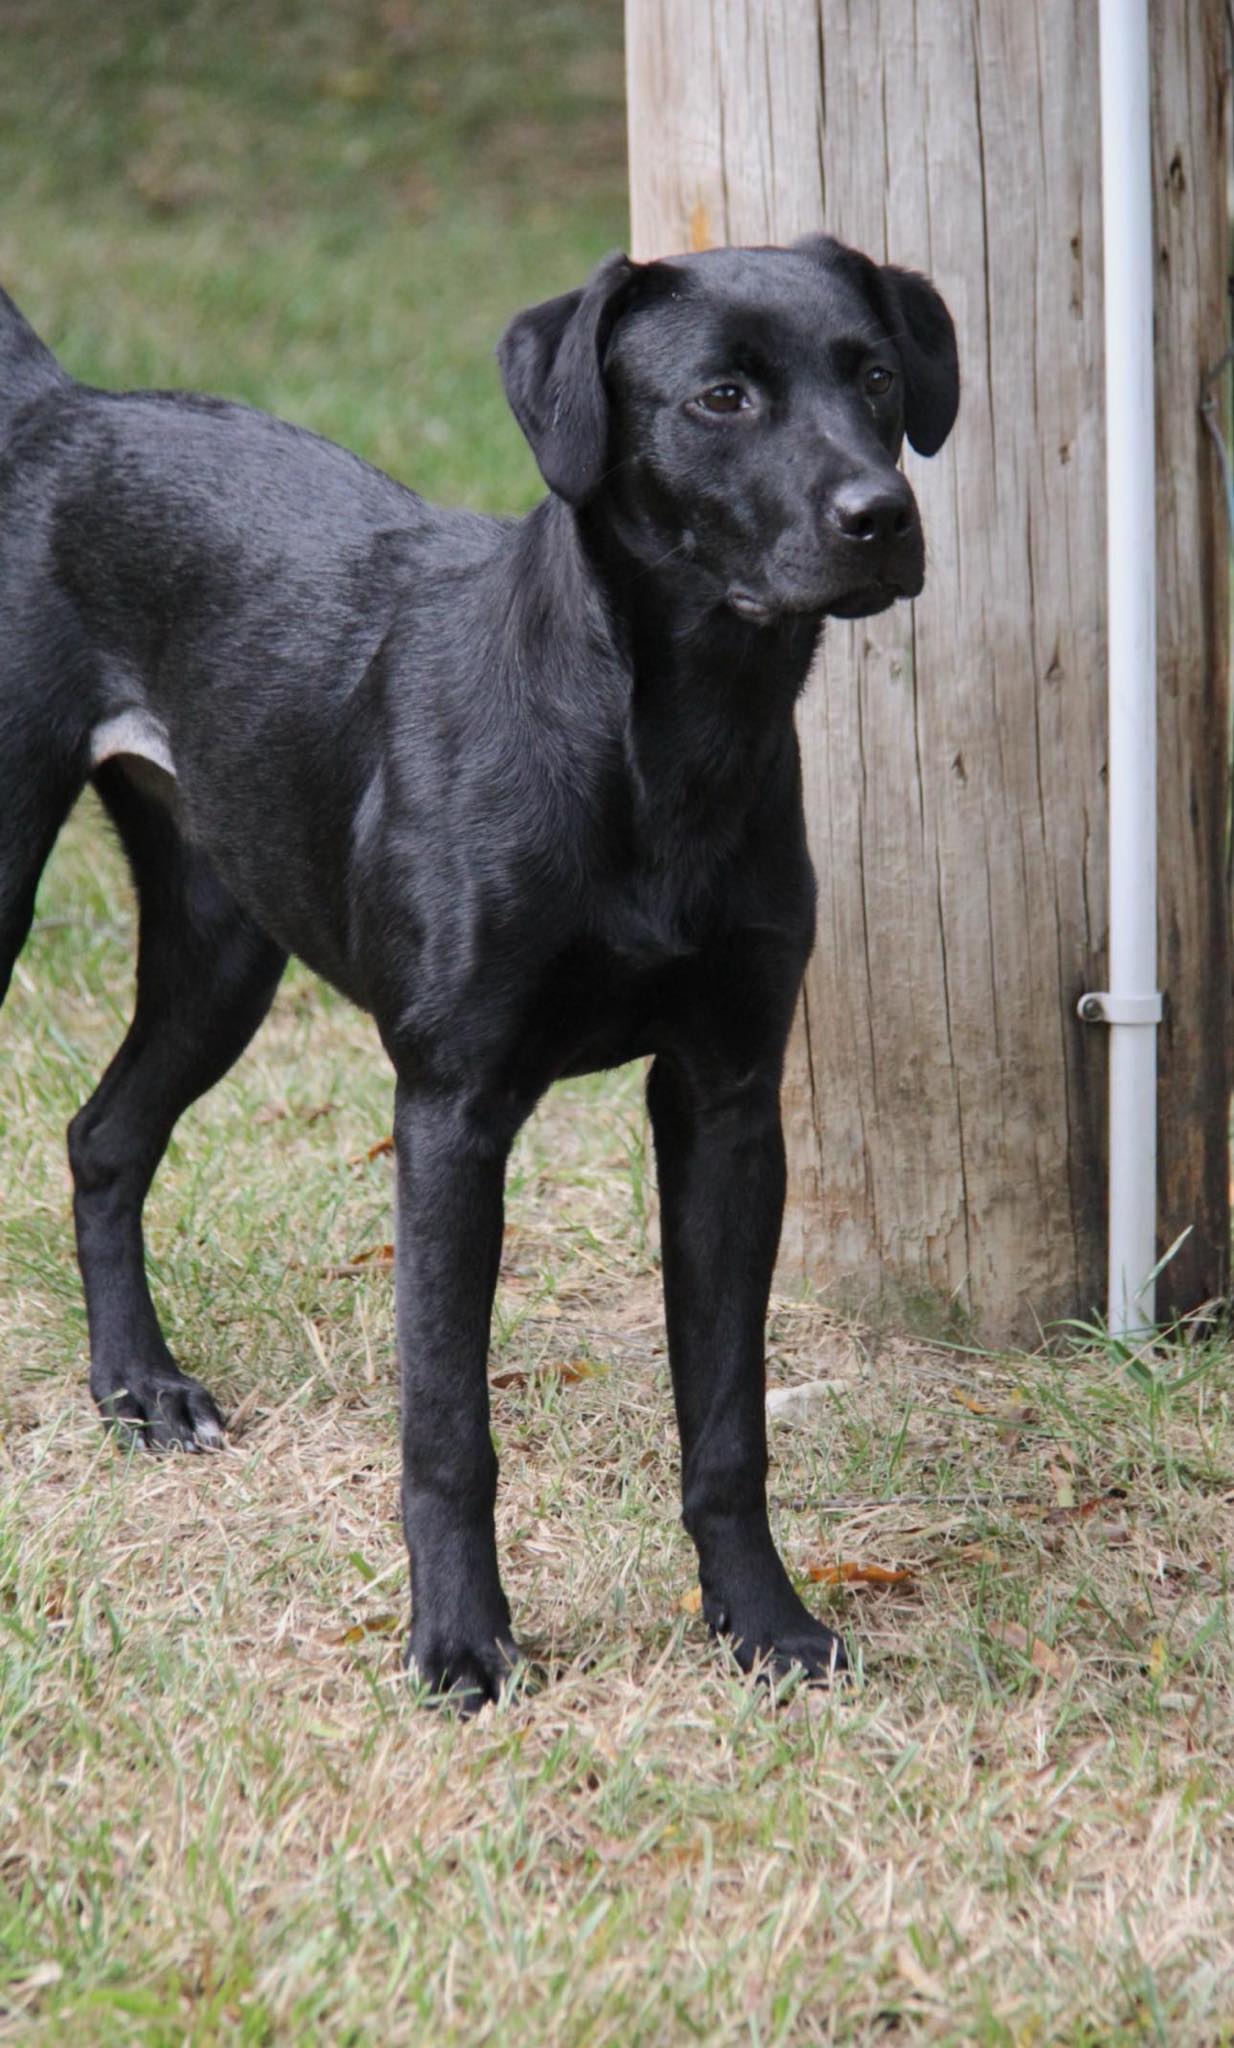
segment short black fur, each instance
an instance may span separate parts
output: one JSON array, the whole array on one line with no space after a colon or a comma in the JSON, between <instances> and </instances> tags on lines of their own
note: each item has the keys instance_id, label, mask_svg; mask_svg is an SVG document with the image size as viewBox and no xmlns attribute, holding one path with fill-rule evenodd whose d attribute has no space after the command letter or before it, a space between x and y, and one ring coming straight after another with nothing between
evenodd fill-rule
<instances>
[{"instance_id":1,"label":"short black fur","mask_svg":"<svg viewBox=\"0 0 1234 2048\"><path fill-rule=\"evenodd\" d=\"M38 876L65 814L92 777L127 849L141 904L137 999L129 1037L69 1133L94 1394L106 1418L155 1447L217 1445L224 1423L207 1390L181 1373L162 1338L144 1275L141 1206L177 1117L233 1063L261 1021L291 951L374 1014L396 1072L397 1294L414 1665L469 1706L497 1693L517 1654L496 1556L486 1356L509 1144L555 1078L650 1055L649 1101L660 1175L669 1354L682 1446L684 1520L698 1548L704 1615L745 1665L827 1676L844 1654L795 1594L769 1535L762 1334L785 1186L778 1094L785 1041L813 931L814 884L805 842L793 710L826 615L863 616L920 591L925 557L916 504L896 462L904 432L925 453L944 441L959 402L954 331L932 286L817 237L791 250L723 250L642 266L611 256L582 289L518 316L499 349L508 394L551 492L518 524L434 508L353 456L299 429L218 400L177 393L111 394L74 383L0 294L0 995L28 930Z\"/></svg>"}]
</instances>

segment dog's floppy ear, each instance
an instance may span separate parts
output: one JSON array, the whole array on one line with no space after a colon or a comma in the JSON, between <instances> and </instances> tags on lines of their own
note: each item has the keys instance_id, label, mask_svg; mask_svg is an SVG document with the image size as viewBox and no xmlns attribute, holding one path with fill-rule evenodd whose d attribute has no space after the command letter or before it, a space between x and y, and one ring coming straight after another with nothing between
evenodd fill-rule
<instances>
[{"instance_id":1,"label":"dog's floppy ear","mask_svg":"<svg viewBox=\"0 0 1234 2048\"><path fill-rule=\"evenodd\" d=\"M604 471L608 437L608 401L602 374L603 352L623 294L636 270L625 255L617 252L604 259L585 286L519 313L507 328L496 350L506 395L548 487L574 506L582 503L597 488Z\"/></svg>"},{"instance_id":2,"label":"dog's floppy ear","mask_svg":"<svg viewBox=\"0 0 1234 2048\"><path fill-rule=\"evenodd\" d=\"M864 288L899 348L905 376L904 431L916 452L928 456L936 453L949 435L958 411L960 388L957 347L953 322L943 299L924 275L890 265L882 266L824 233L801 238L793 247L850 276Z\"/></svg>"},{"instance_id":3,"label":"dog's floppy ear","mask_svg":"<svg viewBox=\"0 0 1234 2048\"><path fill-rule=\"evenodd\" d=\"M923 456L934 456L949 435L957 415L960 395L959 365L954 324L942 297L924 276L889 264L879 271L891 318L892 331L900 351L906 379L905 430L912 447Z\"/></svg>"}]
</instances>

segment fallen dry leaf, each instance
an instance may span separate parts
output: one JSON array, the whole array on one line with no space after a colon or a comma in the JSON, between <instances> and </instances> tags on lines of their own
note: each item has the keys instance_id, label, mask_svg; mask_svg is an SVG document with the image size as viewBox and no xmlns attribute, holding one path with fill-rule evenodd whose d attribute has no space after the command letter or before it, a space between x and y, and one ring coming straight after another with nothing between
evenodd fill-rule
<instances>
[{"instance_id":1,"label":"fallen dry leaf","mask_svg":"<svg viewBox=\"0 0 1234 2048\"><path fill-rule=\"evenodd\" d=\"M1003 1428L1017 1428L1036 1419L1027 1399L1022 1398L988 1401L954 1386L950 1391L950 1398L972 1414L995 1421Z\"/></svg>"},{"instance_id":2,"label":"fallen dry leaf","mask_svg":"<svg viewBox=\"0 0 1234 2048\"><path fill-rule=\"evenodd\" d=\"M576 1358L570 1360L554 1361L533 1370L520 1368L510 1369L492 1376L490 1383L492 1387L502 1390L518 1389L548 1378L558 1378L567 1384L576 1384L594 1375L595 1366L586 1359Z\"/></svg>"},{"instance_id":3,"label":"fallen dry leaf","mask_svg":"<svg viewBox=\"0 0 1234 2048\"><path fill-rule=\"evenodd\" d=\"M364 1619L337 1635L327 1639L334 1646L345 1646L359 1643L372 1634L384 1634L396 1631L400 1626L400 1617L393 1613L382 1613Z\"/></svg>"},{"instance_id":4,"label":"fallen dry leaf","mask_svg":"<svg viewBox=\"0 0 1234 2048\"><path fill-rule=\"evenodd\" d=\"M341 1278L352 1277L376 1268L393 1267L396 1249L392 1243L383 1243L368 1247L358 1252L348 1261L324 1269L324 1278Z\"/></svg>"},{"instance_id":5,"label":"fallen dry leaf","mask_svg":"<svg viewBox=\"0 0 1234 2048\"><path fill-rule=\"evenodd\" d=\"M351 1156L347 1162L350 1168L373 1162L378 1158L394 1153L394 1139L392 1135L386 1135L361 1152Z\"/></svg>"},{"instance_id":6,"label":"fallen dry leaf","mask_svg":"<svg viewBox=\"0 0 1234 2048\"><path fill-rule=\"evenodd\" d=\"M1115 1488L1099 1495L1088 1497L1084 1501L1065 1506L1060 1503L1044 1510L1045 1518L1051 1522L1067 1523L1087 1520L1103 1508L1111 1508L1121 1504L1126 1498L1125 1489Z\"/></svg>"},{"instance_id":7,"label":"fallen dry leaf","mask_svg":"<svg viewBox=\"0 0 1234 2048\"><path fill-rule=\"evenodd\" d=\"M832 1565L815 1565L808 1568L807 1577L812 1583L829 1584L865 1584L875 1586L893 1586L913 1583L913 1574L909 1569L889 1568L874 1564L865 1564L855 1561L842 1561Z\"/></svg>"},{"instance_id":8,"label":"fallen dry leaf","mask_svg":"<svg viewBox=\"0 0 1234 2048\"><path fill-rule=\"evenodd\" d=\"M992 1415L998 1412L995 1405L981 1400L959 1388L953 1387L950 1391L950 1398L964 1407L973 1414L984 1416Z\"/></svg>"},{"instance_id":9,"label":"fallen dry leaf","mask_svg":"<svg viewBox=\"0 0 1234 2048\"><path fill-rule=\"evenodd\" d=\"M695 1615L701 1612L702 1595L700 1586L696 1585L682 1595L678 1602L678 1608L680 1612L690 1615Z\"/></svg>"},{"instance_id":10,"label":"fallen dry leaf","mask_svg":"<svg viewBox=\"0 0 1234 2048\"><path fill-rule=\"evenodd\" d=\"M306 1125L310 1125L337 1110L339 1104L330 1100L325 1102L300 1109L293 1109L282 1101L272 1101L266 1104L256 1113L255 1122L260 1125L270 1124L292 1117Z\"/></svg>"},{"instance_id":11,"label":"fallen dry leaf","mask_svg":"<svg viewBox=\"0 0 1234 2048\"><path fill-rule=\"evenodd\" d=\"M992 1638L1015 1650L1030 1661L1044 1676L1061 1679L1072 1667L1074 1661L1037 1636L1030 1637L1027 1630L1020 1623L1009 1622L992 1625L989 1632Z\"/></svg>"},{"instance_id":12,"label":"fallen dry leaf","mask_svg":"<svg viewBox=\"0 0 1234 2048\"><path fill-rule=\"evenodd\" d=\"M1126 1488L1114 1487L1099 1495L1087 1497L1080 1503L1067 1507L1026 1499L1008 1499L1008 1510L1019 1518L1027 1520L1043 1519L1049 1523L1070 1523L1086 1520L1101 1510L1121 1506L1126 1500Z\"/></svg>"}]
</instances>

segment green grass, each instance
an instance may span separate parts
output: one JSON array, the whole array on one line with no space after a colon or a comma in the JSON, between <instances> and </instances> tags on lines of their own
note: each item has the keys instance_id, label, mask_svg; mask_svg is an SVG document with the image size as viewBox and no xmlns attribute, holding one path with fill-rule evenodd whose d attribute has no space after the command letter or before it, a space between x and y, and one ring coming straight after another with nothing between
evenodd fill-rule
<instances>
[{"instance_id":1,"label":"green grass","mask_svg":"<svg viewBox=\"0 0 1234 2048\"><path fill-rule=\"evenodd\" d=\"M517 9L487 0L372 0L334 8L315 0L100 5L55 0L0 10L0 122L6 190L0 229L0 279L77 376L111 385L191 386L257 403L347 443L432 497L519 511L539 493L533 465L503 402L491 353L504 323L522 305L573 285L626 233L618 0L536 0Z\"/></svg>"},{"instance_id":2,"label":"green grass","mask_svg":"<svg viewBox=\"0 0 1234 2048\"><path fill-rule=\"evenodd\" d=\"M1133 1370L1107 1346L1063 1358L1000 1358L872 1331L817 1302L775 1301L770 1381L813 1391L772 1433L774 1518L791 1569L859 1655L851 1687L772 1701L732 1672L691 1609L658 1295L656 1207L637 1071L557 1090L518 1144L493 1349L502 1556L518 1630L543 1680L469 1725L418 1709L397 1659L406 1620L389 1269L359 1257L390 1239L389 1083L372 1025L297 969L237 1072L183 1121L149 1204L150 1266L169 1337L231 1413L231 1444L215 1459L150 1461L104 1440L89 1406L62 1130L125 1029L133 962L132 912L121 863L91 799L53 858L0 1036L0 2030L13 2043L744 2044L921 2040L1002 2047L1234 2041L1234 1731L1229 1604L1234 1445L1227 1346L1168 1347ZM158 7L23 4L0 17L1 273L77 373L115 384L180 382L238 393L345 439L436 496L515 510L536 488L492 370L491 343L515 306L570 283L622 233L618 19L612 6ZM844 1561L910 1571L888 1588L810 1577Z\"/></svg>"},{"instance_id":3,"label":"green grass","mask_svg":"<svg viewBox=\"0 0 1234 2048\"><path fill-rule=\"evenodd\" d=\"M173 1343L236 1418L230 1448L216 1459L153 1461L103 1441L84 1392L84 1332L68 1224L61 1128L122 1030L133 943L121 866L91 802L61 841L6 1021L0 1090L5 1296L0 1324L0 2038L26 2042L793 2042L905 2037L954 2042L1212 2042L1234 2038L1234 1767L1229 1598L1234 1432L1226 1348L1167 1349L1139 1379L1114 1354L1002 1359L873 1335L810 1302L776 1301L770 1335L772 1384L814 1387L796 1424L773 1427L773 1508L782 1545L808 1596L858 1650L858 1679L841 1693L770 1700L731 1672L690 1610L691 1558L680 1526L638 1073L559 1089L519 1142L493 1356L503 1562L520 1632L542 1682L469 1726L418 1709L397 1660L406 1614L388 1270L343 1274L390 1235L389 1161L366 1153L388 1128L390 1084L370 1023L294 969L236 1074L184 1120L149 1206L153 1275ZM839 1560L909 1569L911 1581L885 1589L810 1580Z\"/></svg>"}]
</instances>

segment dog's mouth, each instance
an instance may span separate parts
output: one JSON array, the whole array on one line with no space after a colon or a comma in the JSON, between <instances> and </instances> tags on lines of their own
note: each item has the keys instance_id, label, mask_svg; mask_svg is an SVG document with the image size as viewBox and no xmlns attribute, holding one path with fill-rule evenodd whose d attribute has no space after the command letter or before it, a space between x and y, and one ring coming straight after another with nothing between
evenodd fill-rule
<instances>
[{"instance_id":1,"label":"dog's mouth","mask_svg":"<svg viewBox=\"0 0 1234 2048\"><path fill-rule=\"evenodd\" d=\"M830 616L845 619L855 619L875 615L887 609L906 593L897 585L878 583L860 587L829 602L825 609Z\"/></svg>"},{"instance_id":2,"label":"dog's mouth","mask_svg":"<svg viewBox=\"0 0 1234 2048\"><path fill-rule=\"evenodd\" d=\"M760 597L745 589L734 587L727 592L727 603L732 610L750 623L765 624L787 617L813 616L821 620L825 616L853 619L875 615L891 607L899 598L911 594L898 584L889 582L871 582L840 593L834 597L811 602L783 601Z\"/></svg>"},{"instance_id":3,"label":"dog's mouth","mask_svg":"<svg viewBox=\"0 0 1234 2048\"><path fill-rule=\"evenodd\" d=\"M756 624L768 623L782 612L783 607L777 607L769 601L758 598L752 593L742 589L731 589L727 594L728 606L742 618Z\"/></svg>"}]
</instances>

